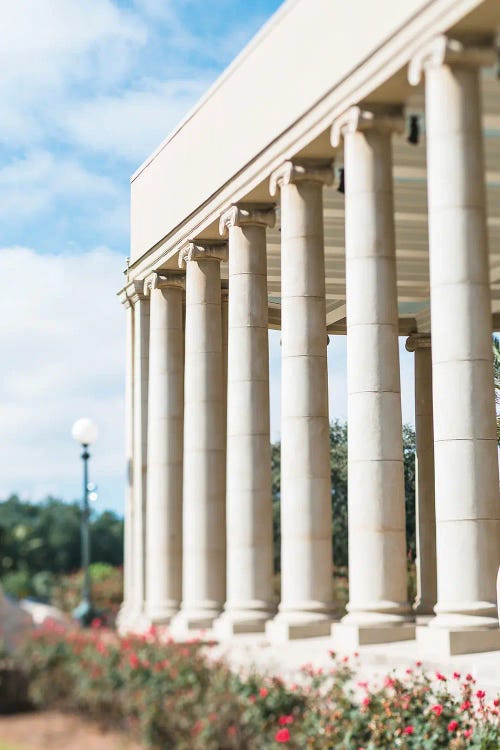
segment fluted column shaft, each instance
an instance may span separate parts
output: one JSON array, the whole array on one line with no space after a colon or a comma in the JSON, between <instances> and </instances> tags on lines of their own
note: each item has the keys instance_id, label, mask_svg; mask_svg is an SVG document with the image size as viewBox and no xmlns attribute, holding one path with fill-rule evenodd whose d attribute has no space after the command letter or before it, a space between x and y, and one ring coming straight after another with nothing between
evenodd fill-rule
<instances>
[{"instance_id":1,"label":"fluted column shaft","mask_svg":"<svg viewBox=\"0 0 500 750\"><path fill-rule=\"evenodd\" d=\"M406 350L414 352L415 404L416 459L415 464L416 538L416 573L417 593L414 609L418 615L431 615L437 599L435 495L434 490L434 451L432 383L432 364L430 336L423 334L413 334L407 339Z\"/></svg>"},{"instance_id":2,"label":"fluted column shaft","mask_svg":"<svg viewBox=\"0 0 500 750\"><path fill-rule=\"evenodd\" d=\"M183 594L181 610L172 622L173 630L209 627L222 608L225 598L225 438L224 412L220 261L225 255L220 246L191 245L181 252L180 260L186 265L186 279L184 455L183 528Z\"/></svg>"},{"instance_id":3,"label":"fluted column shaft","mask_svg":"<svg viewBox=\"0 0 500 750\"><path fill-rule=\"evenodd\" d=\"M441 35L418 54L410 67L410 81L415 84L425 72L432 347L433 372L438 601L431 627L448 629L498 628L495 583L500 557L500 512L494 390L493 381L488 247L479 65L494 62L494 49L469 47ZM488 648L488 638L480 635L473 651Z\"/></svg>"},{"instance_id":4,"label":"fluted column shaft","mask_svg":"<svg viewBox=\"0 0 500 750\"><path fill-rule=\"evenodd\" d=\"M145 525L147 501L147 427L148 405L149 347L149 299L144 295L143 282L138 280L132 299L134 307L134 389L133 406L134 411L133 440L134 449L133 466L133 527L132 538L133 550L132 554L133 576L133 607L134 613L131 619L131 628L141 629L145 623L144 614L145 586L145 552L146 548Z\"/></svg>"},{"instance_id":5,"label":"fluted column shaft","mask_svg":"<svg viewBox=\"0 0 500 750\"><path fill-rule=\"evenodd\" d=\"M407 599L404 483L398 333L398 323L391 134L402 125L399 110L367 112L355 106L334 126L333 135L337 145L341 134L344 138L348 402L349 600L344 624L370 627L399 625L408 619L410 611ZM386 631L387 640L398 639L397 631Z\"/></svg>"},{"instance_id":6,"label":"fluted column shaft","mask_svg":"<svg viewBox=\"0 0 500 750\"><path fill-rule=\"evenodd\" d=\"M273 560L269 398L268 316L266 226L274 223L274 209L269 210L234 206L221 218L221 233L229 232L228 398L227 403L227 600L224 613L216 624L220 635L263 630L271 611Z\"/></svg>"},{"instance_id":7,"label":"fluted column shaft","mask_svg":"<svg viewBox=\"0 0 500 750\"><path fill-rule=\"evenodd\" d=\"M332 536L329 437L326 316L325 303L325 273L322 194L324 185L332 183L332 165L288 162L270 178L272 191L281 190L281 256L282 366L281 431L281 602L278 615L268 626L269 636L275 640L328 633L333 611L332 592Z\"/></svg>"},{"instance_id":8,"label":"fluted column shaft","mask_svg":"<svg viewBox=\"0 0 500 750\"><path fill-rule=\"evenodd\" d=\"M149 281L150 293L150 346L149 369L148 448L146 582L146 615L153 624L167 624L180 607L182 583L182 492L183 470L183 326L182 313L183 277L169 273L164 275L154 274Z\"/></svg>"},{"instance_id":9,"label":"fluted column shaft","mask_svg":"<svg viewBox=\"0 0 500 750\"><path fill-rule=\"evenodd\" d=\"M124 550L123 579L124 597L117 620L118 627L123 630L128 629L128 619L133 609L134 592L133 581L133 528L134 524L133 489L134 411L133 399L134 395L134 328L133 307L126 291L121 298L126 310L126 338L125 381L125 427L126 481L124 523Z\"/></svg>"}]
</instances>

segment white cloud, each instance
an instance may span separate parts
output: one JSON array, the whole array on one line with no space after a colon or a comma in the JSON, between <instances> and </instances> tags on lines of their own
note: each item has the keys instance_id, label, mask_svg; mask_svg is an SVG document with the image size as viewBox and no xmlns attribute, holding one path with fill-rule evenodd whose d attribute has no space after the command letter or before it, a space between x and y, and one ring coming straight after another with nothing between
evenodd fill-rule
<instances>
[{"instance_id":1,"label":"white cloud","mask_svg":"<svg viewBox=\"0 0 500 750\"><path fill-rule=\"evenodd\" d=\"M59 111L69 103L68 98L78 96L78 87L92 82L92 90L100 90L123 79L134 64L134 52L147 43L148 29L137 15L125 11L109 0L15 0L0 0L1 23L0 40L0 139L10 144L25 144L43 136L45 125L57 119Z\"/></svg>"},{"instance_id":2,"label":"white cloud","mask_svg":"<svg viewBox=\"0 0 500 750\"><path fill-rule=\"evenodd\" d=\"M31 249L16 247L0 249L0 273L3 283L0 298L0 348L1 352L0 381L2 468L0 475L0 498L14 491L37 500L48 492L57 494L67 492L68 499L78 496L80 484L78 448L70 438L71 424L81 416L88 416L99 422L100 436L94 451L93 474L107 498L107 505L119 506L123 473L123 412L124 316L115 293L121 280L122 257L106 248L99 248L82 255L42 255Z\"/></svg>"},{"instance_id":3,"label":"white cloud","mask_svg":"<svg viewBox=\"0 0 500 750\"><path fill-rule=\"evenodd\" d=\"M118 95L96 97L82 102L67 113L62 123L67 138L80 147L122 158L138 165L169 133L184 115L196 102L208 85L208 80L201 76L194 80L174 80L166 82L145 81L142 88L128 90Z\"/></svg>"},{"instance_id":4,"label":"white cloud","mask_svg":"<svg viewBox=\"0 0 500 750\"><path fill-rule=\"evenodd\" d=\"M25 217L32 217L47 211L60 201L66 202L77 199L85 204L99 199L116 200L119 190L109 177L92 173L76 160L63 157L59 158L47 151L39 150L27 153L24 157L15 159L0 169L0 218L10 222L16 222Z\"/></svg>"}]
</instances>

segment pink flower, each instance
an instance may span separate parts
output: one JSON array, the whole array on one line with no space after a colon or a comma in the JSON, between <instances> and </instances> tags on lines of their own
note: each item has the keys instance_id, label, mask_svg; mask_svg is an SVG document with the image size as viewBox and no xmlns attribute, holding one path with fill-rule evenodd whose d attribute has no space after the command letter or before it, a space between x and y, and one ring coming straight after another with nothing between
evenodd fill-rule
<instances>
[{"instance_id":1,"label":"pink flower","mask_svg":"<svg viewBox=\"0 0 500 750\"><path fill-rule=\"evenodd\" d=\"M436 716L440 716L442 714L443 710L443 706L440 704L435 704L431 709L431 710Z\"/></svg>"},{"instance_id":2,"label":"pink flower","mask_svg":"<svg viewBox=\"0 0 500 750\"><path fill-rule=\"evenodd\" d=\"M138 657L135 653L131 653L129 656L129 664L132 669L135 669L139 667L140 663L140 661Z\"/></svg>"},{"instance_id":3,"label":"pink flower","mask_svg":"<svg viewBox=\"0 0 500 750\"><path fill-rule=\"evenodd\" d=\"M393 687L395 683L395 680L388 676L387 675L384 679L384 687L388 688L389 687Z\"/></svg>"},{"instance_id":4,"label":"pink flower","mask_svg":"<svg viewBox=\"0 0 500 750\"><path fill-rule=\"evenodd\" d=\"M91 628L94 629L98 629L102 627L103 623L103 622L100 618L96 617L91 622Z\"/></svg>"},{"instance_id":5,"label":"pink flower","mask_svg":"<svg viewBox=\"0 0 500 750\"><path fill-rule=\"evenodd\" d=\"M228 737L229 736L233 737L237 734L237 730L236 726L229 726L227 730Z\"/></svg>"},{"instance_id":6,"label":"pink flower","mask_svg":"<svg viewBox=\"0 0 500 750\"><path fill-rule=\"evenodd\" d=\"M407 725L403 730L403 734L408 735L412 735L414 732L414 727L411 725Z\"/></svg>"},{"instance_id":7,"label":"pink flower","mask_svg":"<svg viewBox=\"0 0 500 750\"><path fill-rule=\"evenodd\" d=\"M275 735L275 741L279 743L285 743L289 741L291 736L290 732L287 728L283 728L279 730L278 730Z\"/></svg>"},{"instance_id":8,"label":"pink flower","mask_svg":"<svg viewBox=\"0 0 500 750\"><path fill-rule=\"evenodd\" d=\"M422 665L422 661L418 660L415 663L416 667L421 667Z\"/></svg>"},{"instance_id":9,"label":"pink flower","mask_svg":"<svg viewBox=\"0 0 500 750\"><path fill-rule=\"evenodd\" d=\"M461 711L465 711L471 708L472 707L472 703L470 701L466 700L461 704L460 709Z\"/></svg>"},{"instance_id":10,"label":"pink flower","mask_svg":"<svg viewBox=\"0 0 500 750\"><path fill-rule=\"evenodd\" d=\"M362 703L363 706L369 706L371 701L371 698L368 696L367 696L363 698Z\"/></svg>"},{"instance_id":11,"label":"pink flower","mask_svg":"<svg viewBox=\"0 0 500 750\"><path fill-rule=\"evenodd\" d=\"M473 676L469 673L468 673L465 678L468 681L473 681Z\"/></svg>"},{"instance_id":12,"label":"pink flower","mask_svg":"<svg viewBox=\"0 0 500 750\"><path fill-rule=\"evenodd\" d=\"M498 698L497 698L493 700L493 704L495 707L499 707L500 705L500 699Z\"/></svg>"},{"instance_id":13,"label":"pink flower","mask_svg":"<svg viewBox=\"0 0 500 750\"><path fill-rule=\"evenodd\" d=\"M263 687L261 689L260 687L259 694L261 698L263 698L267 697L268 693L268 692L267 688Z\"/></svg>"},{"instance_id":14,"label":"pink flower","mask_svg":"<svg viewBox=\"0 0 500 750\"><path fill-rule=\"evenodd\" d=\"M292 715L286 715L279 717L279 718L278 722L280 726L285 726L293 723L294 720Z\"/></svg>"},{"instance_id":15,"label":"pink flower","mask_svg":"<svg viewBox=\"0 0 500 750\"><path fill-rule=\"evenodd\" d=\"M441 673L440 672L436 672L436 679L438 679L440 681L445 681L447 680L446 676L445 676Z\"/></svg>"},{"instance_id":16,"label":"pink flower","mask_svg":"<svg viewBox=\"0 0 500 750\"><path fill-rule=\"evenodd\" d=\"M453 678L457 680L460 679L461 676L460 673L459 673L455 671L454 673L453 671Z\"/></svg>"},{"instance_id":17,"label":"pink flower","mask_svg":"<svg viewBox=\"0 0 500 750\"><path fill-rule=\"evenodd\" d=\"M468 729L464 730L463 734L465 738L469 738L472 737L473 731L472 727Z\"/></svg>"},{"instance_id":18,"label":"pink flower","mask_svg":"<svg viewBox=\"0 0 500 750\"><path fill-rule=\"evenodd\" d=\"M447 728L449 732L453 732L457 730L458 726L459 726L457 721L455 720L451 720L448 724Z\"/></svg>"},{"instance_id":19,"label":"pink flower","mask_svg":"<svg viewBox=\"0 0 500 750\"><path fill-rule=\"evenodd\" d=\"M476 693L476 697L481 700L485 698L486 694L484 690L478 690Z\"/></svg>"}]
</instances>

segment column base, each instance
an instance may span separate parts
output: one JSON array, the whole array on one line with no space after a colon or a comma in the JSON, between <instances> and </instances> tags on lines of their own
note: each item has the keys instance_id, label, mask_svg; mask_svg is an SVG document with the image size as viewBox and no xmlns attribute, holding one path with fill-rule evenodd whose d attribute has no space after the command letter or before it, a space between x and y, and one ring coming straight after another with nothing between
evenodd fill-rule
<instances>
[{"instance_id":1,"label":"column base","mask_svg":"<svg viewBox=\"0 0 500 750\"><path fill-rule=\"evenodd\" d=\"M274 619L267 622L265 628L266 636L271 643L284 643L291 640L327 636L330 634L333 618L333 614L289 612L279 612Z\"/></svg>"},{"instance_id":2,"label":"column base","mask_svg":"<svg viewBox=\"0 0 500 750\"><path fill-rule=\"evenodd\" d=\"M146 616L150 624L155 626L158 625L169 625L173 618L179 613L180 603L176 602L168 602L162 605L146 605Z\"/></svg>"},{"instance_id":3,"label":"column base","mask_svg":"<svg viewBox=\"0 0 500 750\"><path fill-rule=\"evenodd\" d=\"M266 628L266 624L273 616L274 612L270 609L268 610L226 610L222 614L214 623L213 629L216 637L222 639L230 638L235 635L249 633L264 633Z\"/></svg>"},{"instance_id":4,"label":"column base","mask_svg":"<svg viewBox=\"0 0 500 750\"><path fill-rule=\"evenodd\" d=\"M174 637L182 637L194 631L210 629L215 621L220 615L220 609L208 610L183 610L181 609L170 622L170 631Z\"/></svg>"},{"instance_id":5,"label":"column base","mask_svg":"<svg viewBox=\"0 0 500 750\"><path fill-rule=\"evenodd\" d=\"M423 654L428 654L434 656L450 656L500 650L500 628L454 628L436 627L430 626L416 626L416 640Z\"/></svg>"},{"instance_id":6,"label":"column base","mask_svg":"<svg viewBox=\"0 0 500 750\"><path fill-rule=\"evenodd\" d=\"M120 611L120 621L117 623L119 634L126 634L143 633L148 630L151 624L145 612L137 609L133 609L129 610L125 610L122 615Z\"/></svg>"},{"instance_id":7,"label":"column base","mask_svg":"<svg viewBox=\"0 0 500 750\"><path fill-rule=\"evenodd\" d=\"M331 628L331 632L334 648L343 651L352 651L362 646L395 642L415 639L415 624L410 622L405 622L398 624L366 624L368 625L345 623L334 623Z\"/></svg>"}]
</instances>

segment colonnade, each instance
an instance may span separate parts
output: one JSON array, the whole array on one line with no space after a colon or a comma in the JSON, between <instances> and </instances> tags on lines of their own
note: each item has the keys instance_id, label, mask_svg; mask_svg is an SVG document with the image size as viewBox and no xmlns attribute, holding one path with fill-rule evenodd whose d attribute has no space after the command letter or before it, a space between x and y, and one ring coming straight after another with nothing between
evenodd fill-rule
<instances>
[{"instance_id":1,"label":"colonnade","mask_svg":"<svg viewBox=\"0 0 500 750\"><path fill-rule=\"evenodd\" d=\"M333 161L289 158L270 175L270 194L281 202L281 602L273 601L266 228L274 226L275 204L234 203L220 215L220 236L208 241L196 239L179 247L179 270L156 269L141 281L135 281L123 292L128 314L127 447L131 464L126 518L125 602L120 616L123 626L140 627L143 623L167 624L178 634L212 627L219 636L265 630L270 640L330 634L341 648L415 637L415 615L426 615L416 637L427 648L451 653L500 648L494 579L500 562L500 516L479 68L491 60L491 48L469 47L439 36L419 51L408 69L413 85L424 75L425 89L432 331L414 332L406 347L415 352L416 431L417 431L417 600L413 608L408 601L399 351L399 330L392 158L392 135L403 130L403 104L352 106L332 122L331 140L335 149L344 141L347 352L348 352L348 429L349 601L345 618L335 622L335 602L333 601L323 191L333 181ZM221 285L221 263L229 262L229 289Z\"/></svg>"}]
</instances>

